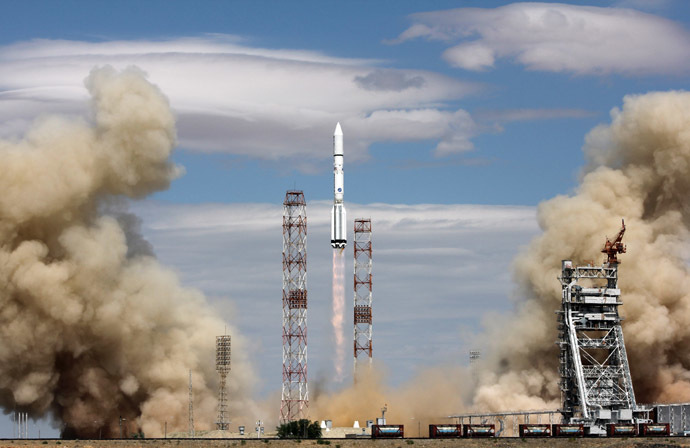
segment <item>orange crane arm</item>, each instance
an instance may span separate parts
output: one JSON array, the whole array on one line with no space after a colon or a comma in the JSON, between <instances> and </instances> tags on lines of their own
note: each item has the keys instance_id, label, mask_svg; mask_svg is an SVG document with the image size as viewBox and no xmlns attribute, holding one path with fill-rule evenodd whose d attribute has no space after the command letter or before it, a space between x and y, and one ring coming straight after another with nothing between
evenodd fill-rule
<instances>
[{"instance_id":1,"label":"orange crane arm","mask_svg":"<svg viewBox=\"0 0 690 448\"><path fill-rule=\"evenodd\" d=\"M622 240L626 229L625 224L623 219L622 222L622 228L618 233L615 239L612 241L607 238L604 247L601 252L607 255L607 261L609 264L616 263L620 263L617 258L617 254L621 254L626 252L626 247L622 244Z\"/></svg>"}]
</instances>

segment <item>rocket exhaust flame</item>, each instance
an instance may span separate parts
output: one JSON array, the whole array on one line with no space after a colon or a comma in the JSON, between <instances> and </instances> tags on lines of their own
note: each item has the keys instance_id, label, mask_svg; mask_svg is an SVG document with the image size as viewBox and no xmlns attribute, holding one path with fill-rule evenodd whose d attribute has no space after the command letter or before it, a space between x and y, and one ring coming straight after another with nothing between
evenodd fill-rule
<instances>
[{"instance_id":1,"label":"rocket exhaust flame","mask_svg":"<svg viewBox=\"0 0 690 448\"><path fill-rule=\"evenodd\" d=\"M345 303L344 270L345 270L343 249L333 249L333 256L333 313L331 321L333 328L336 351L335 363L336 377L336 381L342 381L344 374L345 350L345 340L343 332Z\"/></svg>"}]
</instances>

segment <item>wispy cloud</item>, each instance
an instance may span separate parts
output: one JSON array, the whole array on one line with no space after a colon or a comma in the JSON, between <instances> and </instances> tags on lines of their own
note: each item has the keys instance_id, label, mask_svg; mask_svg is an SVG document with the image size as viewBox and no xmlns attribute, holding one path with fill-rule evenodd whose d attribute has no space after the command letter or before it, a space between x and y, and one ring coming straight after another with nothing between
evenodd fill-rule
<instances>
[{"instance_id":1,"label":"wispy cloud","mask_svg":"<svg viewBox=\"0 0 690 448\"><path fill-rule=\"evenodd\" d=\"M478 121L488 121L501 123L525 121L532 121L558 119L568 119L589 118L597 115L597 112L581 109L506 109L504 110L484 110L475 112L475 116Z\"/></svg>"},{"instance_id":2,"label":"wispy cloud","mask_svg":"<svg viewBox=\"0 0 690 448\"><path fill-rule=\"evenodd\" d=\"M366 158L368 145L377 141L437 140L437 156L472 149L470 140L476 132L469 114L449 104L479 90L481 86L428 71L384 68L381 61L333 57L319 52L285 49L252 48L236 36L210 35L196 38L182 38L159 41L126 41L90 42L38 39L0 47L0 119L3 136L21 132L29 120L41 113L59 112L82 113L86 96L82 81L94 66L109 64L119 68L134 64L147 72L150 78L168 97L178 117L180 144L189 150L216 151L266 160L275 160L308 156L317 159L330 158L330 147L325 146L337 121L341 122L349 140L348 157L353 161Z\"/></svg>"},{"instance_id":3,"label":"wispy cloud","mask_svg":"<svg viewBox=\"0 0 690 448\"><path fill-rule=\"evenodd\" d=\"M355 82L364 89L374 91L401 91L410 88L421 88L426 82L422 76L409 76L398 71L390 71L378 70L372 72L365 76L359 76L355 77Z\"/></svg>"},{"instance_id":4,"label":"wispy cloud","mask_svg":"<svg viewBox=\"0 0 690 448\"><path fill-rule=\"evenodd\" d=\"M516 3L492 9L464 8L415 14L411 16L413 24L390 43L400 43L411 39L424 38L446 42L451 45L442 55L453 66L469 70L487 70L493 68L499 59L505 58L513 60L531 70L566 72L585 75L601 75L616 73L632 76L658 74L686 74L690 69L690 33L680 24L668 19L631 9L570 5L554 3Z\"/></svg>"},{"instance_id":5,"label":"wispy cloud","mask_svg":"<svg viewBox=\"0 0 690 448\"><path fill-rule=\"evenodd\" d=\"M392 168L403 170L414 170L422 168L434 168L454 166L485 166L497 162L497 159L492 158L474 157L456 157L454 158L438 159L431 161L425 161L410 159L397 161L392 164Z\"/></svg>"}]
</instances>

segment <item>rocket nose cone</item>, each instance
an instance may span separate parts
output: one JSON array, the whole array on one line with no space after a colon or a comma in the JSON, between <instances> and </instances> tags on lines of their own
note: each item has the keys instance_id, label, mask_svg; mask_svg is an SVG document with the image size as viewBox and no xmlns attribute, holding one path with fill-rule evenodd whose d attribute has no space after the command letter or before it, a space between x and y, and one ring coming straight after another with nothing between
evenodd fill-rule
<instances>
[{"instance_id":1,"label":"rocket nose cone","mask_svg":"<svg viewBox=\"0 0 690 448\"><path fill-rule=\"evenodd\" d=\"M340 123L338 122L335 129L334 134L335 135L343 135L343 134Z\"/></svg>"}]
</instances>

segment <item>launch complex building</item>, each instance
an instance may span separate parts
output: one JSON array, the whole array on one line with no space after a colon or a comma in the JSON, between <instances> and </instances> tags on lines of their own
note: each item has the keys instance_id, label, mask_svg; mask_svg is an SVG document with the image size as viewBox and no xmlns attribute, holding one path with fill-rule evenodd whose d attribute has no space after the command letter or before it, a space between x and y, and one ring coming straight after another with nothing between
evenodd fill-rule
<instances>
[{"instance_id":1,"label":"launch complex building","mask_svg":"<svg viewBox=\"0 0 690 448\"><path fill-rule=\"evenodd\" d=\"M556 410L533 410L462 414L450 416L460 423L491 422L498 423L497 436L506 430L506 420L512 418L512 435L518 435L518 423L522 422L520 434L523 435L524 427L532 425L536 431L550 426L542 423L542 418L547 418L558 429L578 429L583 436L623 436L646 435L647 428L665 428L667 434L683 435L690 430L690 404L643 405L636 402L621 323L619 308L623 303L618 285L618 255L627 252L622 240L626 229L624 221L621 229L613 240L607 239L602 252L607 256L602 265L576 265L570 260L562 260L560 281L562 292L561 308L557 312L560 386L562 407Z\"/></svg>"}]
</instances>

